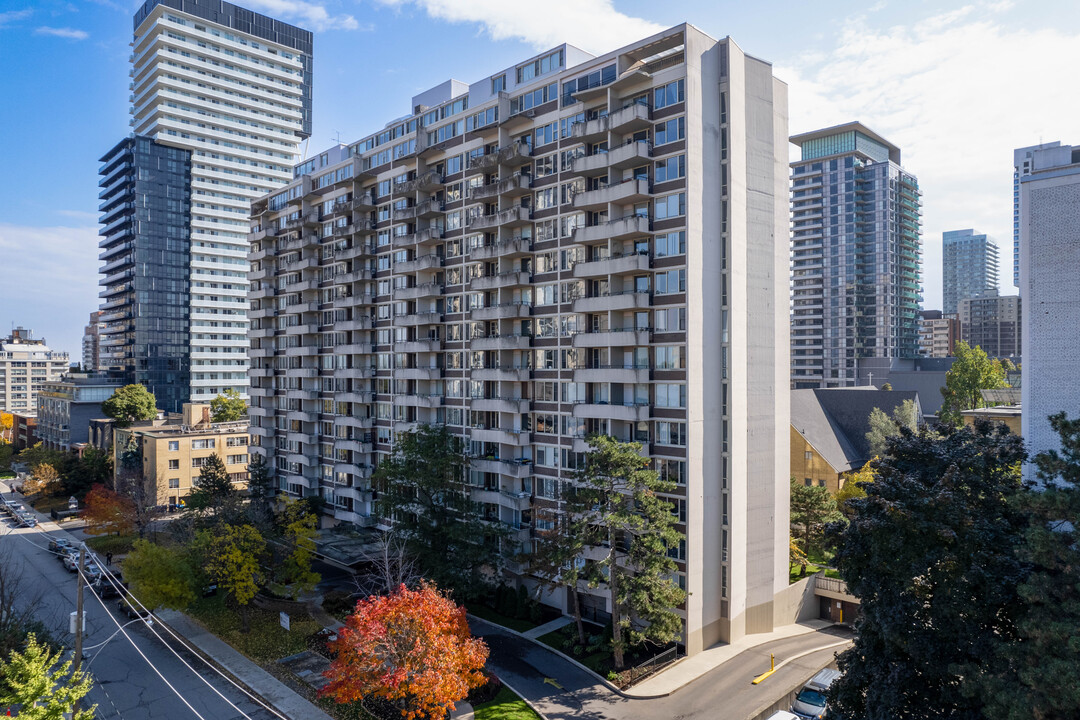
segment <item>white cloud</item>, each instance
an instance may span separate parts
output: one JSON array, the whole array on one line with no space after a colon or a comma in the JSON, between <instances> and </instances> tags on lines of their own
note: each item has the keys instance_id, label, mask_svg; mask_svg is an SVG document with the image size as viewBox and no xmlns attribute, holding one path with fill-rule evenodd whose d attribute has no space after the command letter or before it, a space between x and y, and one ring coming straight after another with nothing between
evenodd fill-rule
<instances>
[{"instance_id":1,"label":"white cloud","mask_svg":"<svg viewBox=\"0 0 1080 720\"><path fill-rule=\"evenodd\" d=\"M57 28L42 26L34 30L34 35L45 35L77 40L83 40L90 36L86 31L70 28Z\"/></svg>"},{"instance_id":2,"label":"white cloud","mask_svg":"<svg viewBox=\"0 0 1080 720\"><path fill-rule=\"evenodd\" d=\"M0 29L11 23L17 22L32 16L33 10L28 8L21 10L0 12Z\"/></svg>"},{"instance_id":3,"label":"white cloud","mask_svg":"<svg viewBox=\"0 0 1080 720\"><path fill-rule=\"evenodd\" d=\"M1012 149L1051 140L1080 144L1075 122L1080 113L1080 97L1066 80L1070 71L1080 65L1080 31L1066 27L1031 30L1016 29L996 20L993 13L1009 7L1005 2L976 9L967 7L912 25L879 29L868 27L863 18L848 23L832 51L796 60L797 69L777 67L776 74L790 85L790 127L793 134L858 119L902 148L902 164L919 177L924 203L924 277L926 308L941 307L941 231L971 227L990 234L999 243L1002 287L1012 288Z\"/></svg>"},{"instance_id":4,"label":"white cloud","mask_svg":"<svg viewBox=\"0 0 1080 720\"><path fill-rule=\"evenodd\" d=\"M370 25L361 26L352 15L332 15L323 4L301 0L248 0L241 5L250 9L287 22L293 22L304 29L319 32L329 30L372 30Z\"/></svg>"},{"instance_id":5,"label":"white cloud","mask_svg":"<svg viewBox=\"0 0 1080 720\"><path fill-rule=\"evenodd\" d=\"M90 312L98 307L97 267L98 239L96 226L64 227L29 227L0 223L0 256L12 261L0 263L0 287L4 288L4 302L0 303L0 327L9 329L12 323L34 329L37 335L46 337L53 348L71 352L73 359L78 357L82 331Z\"/></svg>"},{"instance_id":6,"label":"white cloud","mask_svg":"<svg viewBox=\"0 0 1080 720\"><path fill-rule=\"evenodd\" d=\"M539 49L545 49L566 42L593 53L603 53L663 30L664 26L639 18L628 16L616 10L612 0L553 0L525 9L522 4L505 0L380 0L383 4L398 7L411 4L417 5L433 18L455 23L479 23L493 40L513 39L523 41Z\"/></svg>"}]
</instances>

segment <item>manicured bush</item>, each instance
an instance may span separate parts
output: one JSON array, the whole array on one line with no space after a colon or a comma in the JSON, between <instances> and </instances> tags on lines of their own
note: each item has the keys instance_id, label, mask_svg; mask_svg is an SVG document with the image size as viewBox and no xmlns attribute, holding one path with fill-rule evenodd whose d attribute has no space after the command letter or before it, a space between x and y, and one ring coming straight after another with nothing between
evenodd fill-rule
<instances>
[{"instance_id":1,"label":"manicured bush","mask_svg":"<svg viewBox=\"0 0 1080 720\"><path fill-rule=\"evenodd\" d=\"M322 607L329 613L336 616L342 614L351 612L355 607L356 603L351 594L347 592L339 590L331 590L324 595L323 600Z\"/></svg>"},{"instance_id":2,"label":"manicured bush","mask_svg":"<svg viewBox=\"0 0 1080 720\"><path fill-rule=\"evenodd\" d=\"M468 696L467 701L474 706L489 702L495 698L503 687L500 679L496 676L485 671L484 674L487 679L486 684L472 690Z\"/></svg>"},{"instance_id":3,"label":"manicured bush","mask_svg":"<svg viewBox=\"0 0 1080 720\"><path fill-rule=\"evenodd\" d=\"M540 603L532 600L529 610L529 621L537 625L543 624L543 611Z\"/></svg>"}]
</instances>

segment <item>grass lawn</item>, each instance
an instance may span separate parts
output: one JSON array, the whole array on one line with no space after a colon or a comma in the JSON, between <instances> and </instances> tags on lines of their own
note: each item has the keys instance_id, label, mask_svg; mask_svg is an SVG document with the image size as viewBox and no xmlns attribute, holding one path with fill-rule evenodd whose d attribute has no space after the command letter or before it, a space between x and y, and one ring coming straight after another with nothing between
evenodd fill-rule
<instances>
[{"instance_id":1,"label":"grass lawn","mask_svg":"<svg viewBox=\"0 0 1080 720\"><path fill-rule=\"evenodd\" d=\"M815 564L812 561L806 568L805 578L817 572L822 572L825 577L834 578L839 578L840 576L837 570ZM791 564L789 570L789 583L790 585L804 578L800 574L800 566L797 564Z\"/></svg>"},{"instance_id":2,"label":"grass lawn","mask_svg":"<svg viewBox=\"0 0 1080 720\"><path fill-rule=\"evenodd\" d=\"M42 497L33 501L32 504L37 511L43 513L48 514L54 509L58 511L66 511L68 508L68 497L52 496L54 497Z\"/></svg>"},{"instance_id":3,"label":"grass lawn","mask_svg":"<svg viewBox=\"0 0 1080 720\"><path fill-rule=\"evenodd\" d=\"M473 603L466 606L468 612L475 616L493 623L509 628L518 632L525 632L538 626L527 620L513 618L505 616L486 606L478 603Z\"/></svg>"},{"instance_id":4,"label":"grass lawn","mask_svg":"<svg viewBox=\"0 0 1080 720\"><path fill-rule=\"evenodd\" d=\"M539 716L517 695L504 686L492 701L478 705L474 708L476 720L540 720Z\"/></svg>"},{"instance_id":5,"label":"grass lawn","mask_svg":"<svg viewBox=\"0 0 1080 720\"><path fill-rule=\"evenodd\" d=\"M107 553L120 554L126 553L130 551L134 542L138 536L134 534L124 534L120 535L105 535L93 537L86 541L87 545L95 551L101 554Z\"/></svg>"},{"instance_id":6,"label":"grass lawn","mask_svg":"<svg viewBox=\"0 0 1080 720\"><path fill-rule=\"evenodd\" d=\"M246 633L242 632L242 623L238 612L226 606L224 594L220 594L196 601L187 612L206 626L211 632L254 661L261 664L271 663L281 658L307 650L306 638L321 628L320 624L306 615L293 615L290 619L291 630L287 631L280 626L278 613L262 610L251 605L247 610L251 629Z\"/></svg>"}]
</instances>

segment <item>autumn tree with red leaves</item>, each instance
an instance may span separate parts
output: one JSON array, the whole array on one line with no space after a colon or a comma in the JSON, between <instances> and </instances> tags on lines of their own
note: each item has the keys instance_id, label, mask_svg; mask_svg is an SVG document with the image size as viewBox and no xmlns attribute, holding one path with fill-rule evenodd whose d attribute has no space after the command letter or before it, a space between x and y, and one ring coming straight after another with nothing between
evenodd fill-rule
<instances>
[{"instance_id":1,"label":"autumn tree with red leaves","mask_svg":"<svg viewBox=\"0 0 1080 720\"><path fill-rule=\"evenodd\" d=\"M82 516L87 522L87 532L91 534L122 534L131 532L134 526L135 509L131 499L117 493L101 484L95 484L85 497Z\"/></svg>"},{"instance_id":2,"label":"autumn tree with red leaves","mask_svg":"<svg viewBox=\"0 0 1080 720\"><path fill-rule=\"evenodd\" d=\"M349 703L376 698L395 703L406 720L425 718L443 719L470 690L486 683L482 670L488 655L488 648L481 639L472 637L466 619L466 612L428 583L415 590L402 586L389 596L372 596L359 602L331 647L334 658L325 675L330 681L321 693L339 703Z\"/></svg>"}]
</instances>

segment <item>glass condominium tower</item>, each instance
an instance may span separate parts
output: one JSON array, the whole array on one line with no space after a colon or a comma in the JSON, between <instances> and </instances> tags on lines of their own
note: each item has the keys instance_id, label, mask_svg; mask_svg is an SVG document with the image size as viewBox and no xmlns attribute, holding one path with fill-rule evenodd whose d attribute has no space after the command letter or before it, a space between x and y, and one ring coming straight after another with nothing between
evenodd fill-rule
<instances>
[{"instance_id":1,"label":"glass condominium tower","mask_svg":"<svg viewBox=\"0 0 1080 720\"><path fill-rule=\"evenodd\" d=\"M977 234L973 229L943 231L943 313L954 314L959 311L959 302L964 299L979 297L990 291L996 291L998 284L998 254L996 244L984 234Z\"/></svg>"},{"instance_id":2,"label":"glass condominium tower","mask_svg":"<svg viewBox=\"0 0 1080 720\"><path fill-rule=\"evenodd\" d=\"M290 181L301 143L311 132L312 33L221 0L149 0L135 13L131 61L131 123L136 148L159 154L164 146L186 152L188 206L185 238L172 240L185 245L187 271L182 292L169 289L167 296L135 291L127 308L114 304L116 294L106 298L112 316L128 313L120 322L155 314L158 306L182 300L184 306L170 309L170 339L165 346L146 344L114 327L111 351L167 366L176 385L166 392L177 401L206 402L229 387L248 395L247 240L251 201ZM176 279L172 262L168 267L146 266L146 273L168 274L170 289ZM176 227L150 229L151 233L177 236ZM107 274L103 284L118 288L117 276ZM158 350L170 352L168 360L154 356ZM142 307L145 302L156 307L152 312ZM184 328L177 327L180 316L187 322ZM117 222L111 214L102 221Z\"/></svg>"},{"instance_id":3,"label":"glass condominium tower","mask_svg":"<svg viewBox=\"0 0 1080 720\"><path fill-rule=\"evenodd\" d=\"M791 382L793 388L842 387L856 385L858 359L918 356L921 252L921 195L916 177L900 167L900 149L857 121L792 137L790 141L801 148L801 158L791 164L792 223L791 242Z\"/></svg>"},{"instance_id":4,"label":"glass condominium tower","mask_svg":"<svg viewBox=\"0 0 1080 720\"><path fill-rule=\"evenodd\" d=\"M682 24L599 57L565 44L468 84L451 80L413 98L408 113L371 135L299 167L295 181L253 204L251 450L267 457L284 495L323 497L324 523L381 526L371 474L401 436L421 424L441 424L463 437L469 452L469 480L488 520L507 524L526 555L539 535L559 523L561 488L574 479L592 432L642 443L642 456L676 486L670 495L685 541L670 549L689 597L682 608L689 652L791 622L788 577L788 509L787 90L767 63L745 55L731 39L717 40ZM605 589L585 590L584 610L597 617L611 610ZM533 586L528 563L507 547L515 580ZM569 595L561 587L544 601L568 610Z\"/></svg>"}]
</instances>

